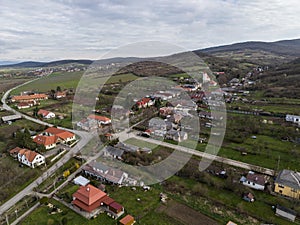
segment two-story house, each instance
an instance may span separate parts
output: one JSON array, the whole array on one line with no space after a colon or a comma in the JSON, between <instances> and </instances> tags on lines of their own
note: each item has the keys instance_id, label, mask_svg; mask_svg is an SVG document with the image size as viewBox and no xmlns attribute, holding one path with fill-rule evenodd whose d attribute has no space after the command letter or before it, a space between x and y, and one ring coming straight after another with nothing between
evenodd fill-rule
<instances>
[{"instance_id":1,"label":"two-story house","mask_svg":"<svg viewBox=\"0 0 300 225\"><path fill-rule=\"evenodd\" d=\"M275 181L275 187L274 191L282 195L297 199L300 199L300 173L298 172L293 171L284 169L285 170L280 171Z\"/></svg>"}]
</instances>

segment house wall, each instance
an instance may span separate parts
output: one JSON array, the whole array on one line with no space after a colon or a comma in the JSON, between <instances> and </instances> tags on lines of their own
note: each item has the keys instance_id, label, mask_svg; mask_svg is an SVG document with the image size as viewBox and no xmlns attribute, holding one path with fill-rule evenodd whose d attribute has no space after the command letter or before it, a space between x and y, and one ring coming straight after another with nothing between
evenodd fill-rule
<instances>
[{"instance_id":1,"label":"house wall","mask_svg":"<svg viewBox=\"0 0 300 225\"><path fill-rule=\"evenodd\" d=\"M290 197L297 199L300 199L300 189L296 190L295 190L290 187L283 185L281 185L277 183L275 183L275 187L274 191L277 193Z\"/></svg>"},{"instance_id":2,"label":"house wall","mask_svg":"<svg viewBox=\"0 0 300 225\"><path fill-rule=\"evenodd\" d=\"M250 181L245 180L247 181L243 182L243 186L244 185L257 190L264 190L265 188L265 186L260 185Z\"/></svg>"},{"instance_id":3,"label":"house wall","mask_svg":"<svg viewBox=\"0 0 300 225\"><path fill-rule=\"evenodd\" d=\"M57 146L56 145L55 143L50 145L45 146L46 150L51 149Z\"/></svg>"}]
</instances>

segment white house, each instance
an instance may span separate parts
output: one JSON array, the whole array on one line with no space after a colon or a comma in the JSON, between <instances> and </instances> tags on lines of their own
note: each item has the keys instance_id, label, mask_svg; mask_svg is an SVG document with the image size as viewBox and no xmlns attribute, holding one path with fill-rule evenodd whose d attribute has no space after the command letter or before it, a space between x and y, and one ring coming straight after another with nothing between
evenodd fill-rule
<instances>
[{"instance_id":1,"label":"white house","mask_svg":"<svg viewBox=\"0 0 300 225\"><path fill-rule=\"evenodd\" d=\"M52 112L42 109L40 109L37 114L42 116L44 119L48 119L55 118L56 115Z\"/></svg>"},{"instance_id":2,"label":"white house","mask_svg":"<svg viewBox=\"0 0 300 225\"><path fill-rule=\"evenodd\" d=\"M90 114L87 118L87 120L94 121L96 121L97 122L99 126L104 125L112 124L111 123L111 119L104 116L100 116L91 114L91 116Z\"/></svg>"},{"instance_id":3,"label":"white house","mask_svg":"<svg viewBox=\"0 0 300 225\"><path fill-rule=\"evenodd\" d=\"M286 121L288 122L292 122L297 124L300 125L300 116L287 114L286 117Z\"/></svg>"},{"instance_id":4,"label":"white house","mask_svg":"<svg viewBox=\"0 0 300 225\"><path fill-rule=\"evenodd\" d=\"M17 157L18 161L32 168L34 168L41 165L45 163L45 157L38 153L37 152L26 149L18 148L18 147L10 151L11 153L16 154L17 154Z\"/></svg>"},{"instance_id":5,"label":"white house","mask_svg":"<svg viewBox=\"0 0 300 225\"><path fill-rule=\"evenodd\" d=\"M243 176L240 180L241 183L246 186L257 190L264 190L267 182L266 176L265 175L257 174L253 173L255 172L250 171L249 172L246 177Z\"/></svg>"}]
</instances>

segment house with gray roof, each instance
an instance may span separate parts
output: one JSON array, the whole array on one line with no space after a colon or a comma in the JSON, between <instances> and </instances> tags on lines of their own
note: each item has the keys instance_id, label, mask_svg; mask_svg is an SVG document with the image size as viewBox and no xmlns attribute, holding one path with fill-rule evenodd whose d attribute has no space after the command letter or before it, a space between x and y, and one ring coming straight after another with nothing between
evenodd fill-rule
<instances>
[{"instance_id":1,"label":"house with gray roof","mask_svg":"<svg viewBox=\"0 0 300 225\"><path fill-rule=\"evenodd\" d=\"M293 171L284 169L285 170L280 171L275 181L275 186L274 191L282 195L297 199L300 199L300 173L298 172Z\"/></svg>"}]
</instances>

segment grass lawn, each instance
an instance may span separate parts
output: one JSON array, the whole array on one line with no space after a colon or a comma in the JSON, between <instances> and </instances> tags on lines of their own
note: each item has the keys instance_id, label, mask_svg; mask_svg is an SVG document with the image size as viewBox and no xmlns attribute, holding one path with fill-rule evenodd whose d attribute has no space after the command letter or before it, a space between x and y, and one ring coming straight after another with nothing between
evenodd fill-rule
<instances>
[{"instance_id":1,"label":"grass lawn","mask_svg":"<svg viewBox=\"0 0 300 225\"><path fill-rule=\"evenodd\" d=\"M208 185L191 180L174 176L170 180L176 183L178 186L185 187L188 191L182 194L169 193L177 200L205 214L214 218L223 224L231 220L238 222L238 224L262 224L259 222L271 223L283 225L287 225L291 223L276 216L271 206L277 203L288 205L290 204L285 200L260 191L251 190L257 200L252 204L242 200L240 196L230 191L222 189L222 190L214 186ZM195 189L195 187L201 189L203 196L193 196L190 191ZM236 209L246 214L244 215L237 213ZM224 182L224 179L219 181L220 182ZM256 217L256 221L252 219ZM248 217L247 214L253 218Z\"/></svg>"},{"instance_id":2,"label":"grass lawn","mask_svg":"<svg viewBox=\"0 0 300 225\"><path fill-rule=\"evenodd\" d=\"M40 206L40 207L30 214L27 218L23 220L20 224L25 225L52 225L50 224L57 225L61 224L80 225L96 225L100 224L111 225L115 225L116 221L112 219L105 214L103 214L99 215L96 219L89 220L79 215L65 206L58 202L52 199L48 201L57 207L62 210L62 211L63 212L52 215L49 213L50 209L45 205Z\"/></svg>"},{"instance_id":3,"label":"grass lawn","mask_svg":"<svg viewBox=\"0 0 300 225\"><path fill-rule=\"evenodd\" d=\"M52 89L56 90L57 86L59 86L64 89L67 88L76 88L78 83L80 79L83 74L83 72L56 72L52 74L48 76L47 76L28 84L21 87L17 89L12 91L11 95L19 95L20 92L25 91L31 90L39 92L46 92L51 90Z\"/></svg>"},{"instance_id":4,"label":"grass lawn","mask_svg":"<svg viewBox=\"0 0 300 225\"><path fill-rule=\"evenodd\" d=\"M300 146L294 144L290 142L284 142L274 138L267 136L261 135L257 135L257 139L253 139L249 138L243 143L239 144L235 143L226 144L226 146L221 148L219 155L232 159L256 165L272 169L277 169L279 157L280 156L279 169L289 168L293 170L299 170L299 158ZM234 149L241 148L241 147L248 151L255 153L244 156L238 151Z\"/></svg>"}]
</instances>

